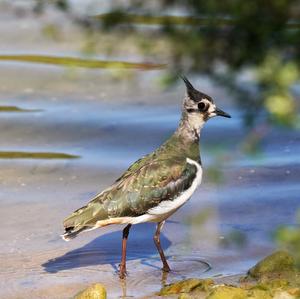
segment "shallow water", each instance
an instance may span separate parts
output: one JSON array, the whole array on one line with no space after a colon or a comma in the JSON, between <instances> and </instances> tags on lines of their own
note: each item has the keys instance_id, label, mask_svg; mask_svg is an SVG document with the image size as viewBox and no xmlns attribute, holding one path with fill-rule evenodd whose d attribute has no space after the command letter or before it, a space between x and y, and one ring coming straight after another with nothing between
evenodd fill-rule
<instances>
[{"instance_id":1,"label":"shallow water","mask_svg":"<svg viewBox=\"0 0 300 299\"><path fill-rule=\"evenodd\" d=\"M241 150L247 134L240 114L227 99L226 94L203 77L195 81L201 83L201 88L214 97L223 109L233 115L232 119L217 118L209 121L201 137L201 153L204 166L204 181L190 201L167 222L163 230L162 243L173 271L167 275L162 275L160 262L152 238L155 228L153 224L136 225L132 228L128 243L128 277L125 283L118 280L117 271L121 249L121 226L110 227L84 234L67 244L58 236L63 232L62 221L69 213L83 205L94 195L113 182L133 161L155 149L172 133L178 122L181 99L184 91L181 85L168 92L161 91L155 83L160 71L133 71L131 80L109 80L107 72L90 70L82 71L66 69L57 66L26 64L19 62L0 62L0 123L1 133L0 156L0 217L1 221L0 238L0 298L70 298L79 291L94 282L103 282L108 289L108 298L152 298L163 284L187 277L225 277L243 273L260 258L275 248L271 233L280 225L294 225L295 213L299 206L300 177L299 144L300 136L298 130L268 128L259 151L254 155L247 155ZM7 34L7 27L12 20L6 19L5 26L0 27L1 34L7 42L0 45L1 54L28 54L30 49L42 54L46 48L53 55L72 52L68 43L56 48L47 40L42 43L35 43L41 38L30 19L26 25L22 19L18 26L24 31ZM17 45L22 45L25 53Z\"/></svg>"},{"instance_id":2,"label":"shallow water","mask_svg":"<svg viewBox=\"0 0 300 299\"><path fill-rule=\"evenodd\" d=\"M177 103L159 106L128 104L117 105L75 100L54 102L33 98L26 101L26 108L39 109L30 113L2 112L0 120L0 126L7 129L2 131L1 151L61 152L81 157L76 159L27 159L1 159L1 216L2 224L0 233L1 297L10 298L68 298L92 282L102 282L107 286L109 298L126 297L140 298L158 291L163 283L187 277L226 276L242 273L259 258L273 249L271 234L279 224L293 224L295 211L299 206L299 168L294 159L298 149L298 132L274 130L266 137L260 155L253 157L244 155L236 146L244 137L242 123L238 113L228 105L227 110L234 116L233 120L217 119L211 120L204 129L201 144L204 169L212 167L216 157L226 155L226 161L219 164L223 183L218 184L205 175L203 183L190 202L174 215L164 227L162 242L173 270L167 277L162 277L159 260L152 241L154 225L150 224L137 225L131 231L128 247L128 266L129 276L125 284L119 281L116 273L120 257L121 227L113 227L87 233L68 243L60 239L63 218L75 209L87 202L92 196L110 183L132 162L142 155L151 151L165 139L176 127L179 115ZM10 105L21 106L23 101L10 99ZM220 144L219 139L224 149L216 151L211 150ZM288 148L289 156L284 155ZM3 98L0 104L5 105Z\"/></svg>"}]
</instances>

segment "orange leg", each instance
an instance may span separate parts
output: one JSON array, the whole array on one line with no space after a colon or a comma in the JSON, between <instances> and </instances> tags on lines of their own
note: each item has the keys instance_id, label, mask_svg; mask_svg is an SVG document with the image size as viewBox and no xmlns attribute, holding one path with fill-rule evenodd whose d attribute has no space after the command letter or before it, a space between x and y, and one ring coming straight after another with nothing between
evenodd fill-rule
<instances>
[{"instance_id":1,"label":"orange leg","mask_svg":"<svg viewBox=\"0 0 300 299\"><path fill-rule=\"evenodd\" d=\"M126 275L126 253L127 241L129 233L129 231L132 225L130 224L128 224L123 230L122 247L122 257L120 265L120 269L119 276L121 279L124 279Z\"/></svg>"},{"instance_id":2,"label":"orange leg","mask_svg":"<svg viewBox=\"0 0 300 299\"><path fill-rule=\"evenodd\" d=\"M168 264L162 248L160 242L160 232L165 222L166 221L163 221L158 223L156 231L154 237L154 241L161 258L163 265L162 271L163 270L165 272L170 272L170 268Z\"/></svg>"}]
</instances>

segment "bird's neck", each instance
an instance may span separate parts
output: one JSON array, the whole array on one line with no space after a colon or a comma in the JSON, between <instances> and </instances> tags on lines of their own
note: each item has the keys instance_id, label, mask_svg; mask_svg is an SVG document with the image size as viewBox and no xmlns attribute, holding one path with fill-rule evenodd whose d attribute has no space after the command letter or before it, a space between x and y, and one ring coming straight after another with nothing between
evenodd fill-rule
<instances>
[{"instance_id":1,"label":"bird's neck","mask_svg":"<svg viewBox=\"0 0 300 299\"><path fill-rule=\"evenodd\" d=\"M195 123L189 119L183 116L181 120L177 129L171 137L162 147L163 151L167 152L169 156L171 155L175 157L185 157L200 162L200 155L199 142L201 127L195 127Z\"/></svg>"},{"instance_id":2,"label":"bird's neck","mask_svg":"<svg viewBox=\"0 0 300 299\"><path fill-rule=\"evenodd\" d=\"M201 130L204 124L204 122L200 119L198 115L193 114L189 114L183 111L182 116L179 125L175 133L175 134L189 143L192 142L199 142Z\"/></svg>"}]
</instances>

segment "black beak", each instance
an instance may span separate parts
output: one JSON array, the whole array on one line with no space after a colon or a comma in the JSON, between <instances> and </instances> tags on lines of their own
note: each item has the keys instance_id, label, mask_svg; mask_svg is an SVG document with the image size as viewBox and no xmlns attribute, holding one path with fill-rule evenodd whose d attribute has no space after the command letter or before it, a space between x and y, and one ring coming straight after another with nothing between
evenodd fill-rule
<instances>
[{"instance_id":1,"label":"black beak","mask_svg":"<svg viewBox=\"0 0 300 299\"><path fill-rule=\"evenodd\" d=\"M231 118L231 116L225 112L220 109L216 108L215 113L217 114L215 115L222 116L227 118Z\"/></svg>"}]
</instances>

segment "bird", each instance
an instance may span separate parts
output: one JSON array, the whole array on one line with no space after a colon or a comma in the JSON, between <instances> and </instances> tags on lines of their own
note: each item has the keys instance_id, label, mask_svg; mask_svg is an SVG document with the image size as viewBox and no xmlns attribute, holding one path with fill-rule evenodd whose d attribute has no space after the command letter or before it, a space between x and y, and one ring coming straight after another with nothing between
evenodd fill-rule
<instances>
[{"instance_id":1,"label":"bird","mask_svg":"<svg viewBox=\"0 0 300 299\"><path fill-rule=\"evenodd\" d=\"M146 222L153 222L158 224L153 238L162 262L164 272L169 272L170 268L160 243L160 233L165 221L190 199L192 195L201 183L202 177L202 167L199 142L201 131L205 123L211 118L217 116L232 118L229 114L218 108L210 96L196 89L185 76L180 76L185 84L186 90L183 101L181 118L178 126L174 133L163 144L150 154L144 156L135 162L110 186L95 196L84 206L78 209L63 221L65 231L61 238L67 241L76 237L79 233L115 224L121 224L125 225L122 236L122 255L119 267L119 276L122 280L127 276L126 263L126 248L130 229L133 225Z\"/></svg>"}]
</instances>

